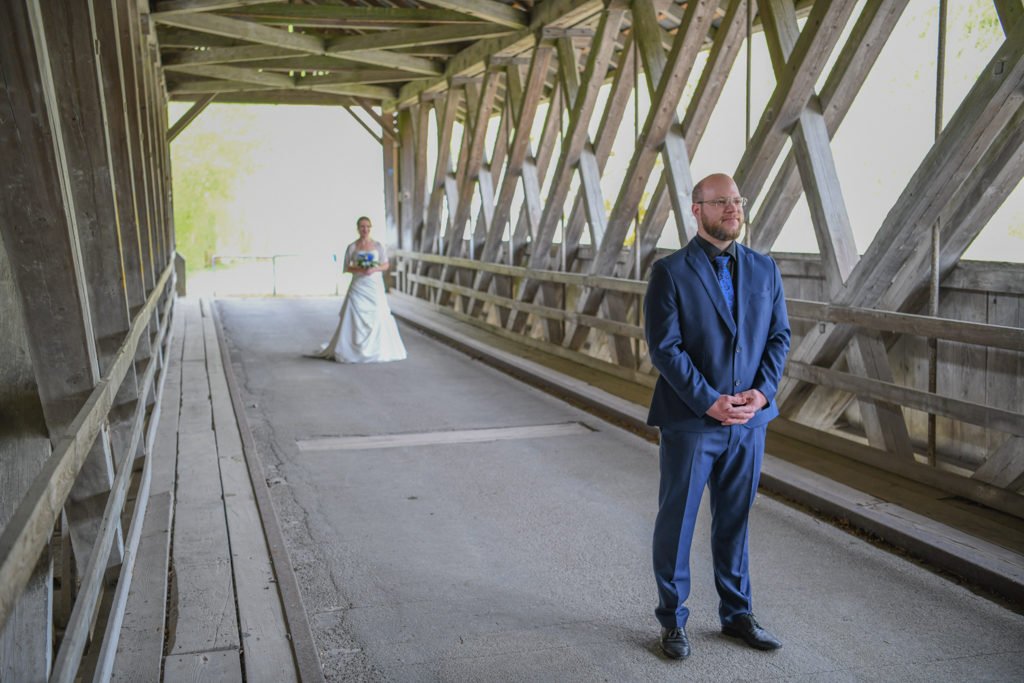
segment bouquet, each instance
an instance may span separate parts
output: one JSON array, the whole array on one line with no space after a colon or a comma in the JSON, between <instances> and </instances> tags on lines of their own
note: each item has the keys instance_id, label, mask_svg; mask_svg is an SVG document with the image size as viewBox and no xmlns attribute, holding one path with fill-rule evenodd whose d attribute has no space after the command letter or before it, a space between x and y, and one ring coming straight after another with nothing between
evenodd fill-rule
<instances>
[{"instance_id":1,"label":"bouquet","mask_svg":"<svg viewBox=\"0 0 1024 683\"><path fill-rule=\"evenodd\" d=\"M375 251L360 251L355 253L354 262L357 268L366 269L380 266L380 262Z\"/></svg>"}]
</instances>

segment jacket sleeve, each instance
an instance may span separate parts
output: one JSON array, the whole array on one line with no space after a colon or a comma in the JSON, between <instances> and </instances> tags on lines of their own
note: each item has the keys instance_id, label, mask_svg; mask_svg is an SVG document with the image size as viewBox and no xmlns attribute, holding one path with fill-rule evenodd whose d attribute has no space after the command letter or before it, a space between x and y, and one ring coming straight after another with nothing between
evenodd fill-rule
<instances>
[{"instance_id":1,"label":"jacket sleeve","mask_svg":"<svg viewBox=\"0 0 1024 683\"><path fill-rule=\"evenodd\" d=\"M644 301L645 331L652 363L673 390L695 415L702 416L720 396L719 392L715 390L697 368L683 346L680 309L682 301L675 283L663 262L655 262Z\"/></svg>"},{"instance_id":2,"label":"jacket sleeve","mask_svg":"<svg viewBox=\"0 0 1024 683\"><path fill-rule=\"evenodd\" d=\"M774 400L781 380L786 359L790 346L790 329L780 271L775 262L771 261L773 270L772 297L772 315L767 338L759 367L754 379L753 388L758 389L770 403Z\"/></svg>"}]
</instances>

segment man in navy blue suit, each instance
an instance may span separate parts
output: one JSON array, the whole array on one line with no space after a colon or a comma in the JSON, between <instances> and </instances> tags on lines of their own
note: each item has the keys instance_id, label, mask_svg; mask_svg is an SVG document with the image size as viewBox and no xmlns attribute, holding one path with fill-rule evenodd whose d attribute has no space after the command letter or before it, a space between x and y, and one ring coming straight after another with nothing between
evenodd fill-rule
<instances>
[{"instance_id":1,"label":"man in navy blue suit","mask_svg":"<svg viewBox=\"0 0 1024 683\"><path fill-rule=\"evenodd\" d=\"M691 654L685 627L689 612L684 604L690 592L690 550L698 509L705 485L710 489L712 556L723 634L739 638L756 649L774 650L782 643L759 625L753 615L748 560L748 516L756 494L764 450L766 424L779 413L774 399L789 348L790 333L780 273L774 261L737 243L743 223L745 202L731 176L715 173L694 186L692 208L699 234L686 246L654 264L644 303L646 336L653 365L659 372L647 423L661 428L659 509L654 529L653 556L659 599L656 615L662 626L661 647L667 656L679 660Z\"/></svg>"}]
</instances>

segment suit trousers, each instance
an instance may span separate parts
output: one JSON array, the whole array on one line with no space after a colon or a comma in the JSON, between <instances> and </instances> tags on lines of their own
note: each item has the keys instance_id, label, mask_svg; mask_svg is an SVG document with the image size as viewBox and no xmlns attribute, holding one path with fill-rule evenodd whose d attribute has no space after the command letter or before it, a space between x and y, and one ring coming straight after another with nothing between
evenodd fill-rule
<instances>
[{"instance_id":1,"label":"suit trousers","mask_svg":"<svg viewBox=\"0 0 1024 683\"><path fill-rule=\"evenodd\" d=\"M763 457L766 427L731 426L702 432L687 432L661 428L659 510L655 524L653 544L653 562L659 597L656 615L663 627L684 627L690 612L684 604L690 593L690 552L698 511L705 486L710 490L712 556L716 588L720 598L719 613L723 626L739 615L752 612L748 554L748 518L758 485Z\"/></svg>"}]
</instances>

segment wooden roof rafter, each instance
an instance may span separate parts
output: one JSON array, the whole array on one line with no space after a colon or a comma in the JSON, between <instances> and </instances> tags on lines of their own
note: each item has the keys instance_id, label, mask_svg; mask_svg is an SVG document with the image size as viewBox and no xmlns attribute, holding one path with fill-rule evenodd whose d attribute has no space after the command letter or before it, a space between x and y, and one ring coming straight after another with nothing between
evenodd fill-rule
<instances>
[{"instance_id":1,"label":"wooden roof rafter","mask_svg":"<svg viewBox=\"0 0 1024 683\"><path fill-rule=\"evenodd\" d=\"M526 26L530 17L527 12L502 0L459 0L417 3L423 7L371 7L344 5L295 5L283 2L257 2L253 0L169 0L158 3L150 18L158 25L157 40L164 50L163 58L169 66L190 63L214 64L221 59L228 62L284 57L289 54L273 50L290 50L295 53L318 56L339 56L362 63L408 70L412 73L438 76L443 73L443 67L431 63L435 58L447 60L480 40L502 36Z\"/></svg>"}]
</instances>

